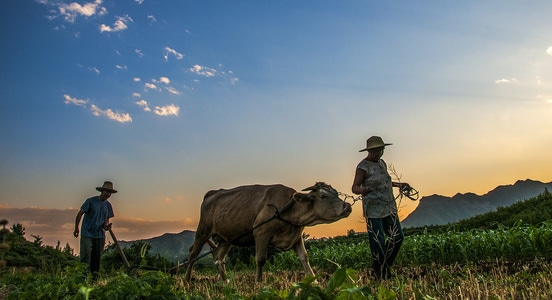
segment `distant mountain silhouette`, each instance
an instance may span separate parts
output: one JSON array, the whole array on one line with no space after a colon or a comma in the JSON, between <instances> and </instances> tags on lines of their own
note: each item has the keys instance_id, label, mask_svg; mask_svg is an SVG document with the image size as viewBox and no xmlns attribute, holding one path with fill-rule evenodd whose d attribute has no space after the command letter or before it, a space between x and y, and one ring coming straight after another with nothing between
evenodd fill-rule
<instances>
[{"instance_id":1,"label":"distant mountain silhouette","mask_svg":"<svg viewBox=\"0 0 552 300\"><path fill-rule=\"evenodd\" d=\"M497 207L507 207L519 201L523 201L536 196L543 192L546 187L550 191L552 187L552 182L548 183L527 179L527 180L519 180L515 184L499 186L486 194L481 196L471 193L462 194L458 193L452 197L447 197L439 195L433 195L421 198L419 205L411 214L401 222L404 227L418 227L430 225L443 225L496 210Z\"/></svg>"},{"instance_id":2,"label":"distant mountain silhouette","mask_svg":"<svg viewBox=\"0 0 552 300\"><path fill-rule=\"evenodd\" d=\"M193 244L195 237L195 231L185 230L179 233L167 233L160 236L147 239L140 240L151 245L150 254L155 255L159 253L162 257L164 257L169 261L176 263L185 261L188 255L189 247ZM126 248L130 247L135 241L119 241L121 247ZM204 248L204 250L208 248Z\"/></svg>"}]
</instances>

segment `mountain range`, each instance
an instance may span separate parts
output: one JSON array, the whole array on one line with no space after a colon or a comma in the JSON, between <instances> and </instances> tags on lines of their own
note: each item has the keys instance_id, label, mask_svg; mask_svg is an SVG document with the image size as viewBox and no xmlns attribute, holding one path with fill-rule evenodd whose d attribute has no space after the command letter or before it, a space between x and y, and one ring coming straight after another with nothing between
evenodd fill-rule
<instances>
[{"instance_id":1,"label":"mountain range","mask_svg":"<svg viewBox=\"0 0 552 300\"><path fill-rule=\"evenodd\" d=\"M523 201L536 196L543 192L546 188L550 190L552 187L552 182L548 183L526 179L528 180L520 180L511 185L505 185L499 186L484 195L477 195L473 193L457 194L452 197L447 197L439 195L434 195L422 197L417 208L401 222L404 227L419 227L433 225L443 225L451 223L495 210L499 207L507 207L519 201Z\"/></svg>"},{"instance_id":2,"label":"mountain range","mask_svg":"<svg viewBox=\"0 0 552 300\"><path fill-rule=\"evenodd\" d=\"M151 245L150 253L151 255L160 254L160 256L165 258L169 261L176 263L185 261L188 255L190 246L193 244L195 237L195 231L185 230L179 233L166 233L161 236L140 240ZM129 247L136 241L119 241L120 246L124 248ZM206 247L204 247L204 251L208 251Z\"/></svg>"},{"instance_id":3,"label":"mountain range","mask_svg":"<svg viewBox=\"0 0 552 300\"><path fill-rule=\"evenodd\" d=\"M489 212L495 210L499 207L507 207L519 201L523 201L541 194L546 188L552 190L552 182L548 183L526 179L528 180L520 180L511 185L502 185L483 195L477 195L474 193L457 194L452 197L437 195L425 196L421 198L418 207L406 218L402 222L403 227L419 227L433 225L443 225ZM195 231L186 230L179 233L167 233L157 237L141 240L151 245L150 253L154 255L158 253L170 261L175 263L184 261L188 254L188 249L193 243L195 236ZM128 247L136 241L118 241L122 247ZM207 251L210 249L205 246L203 251Z\"/></svg>"}]
</instances>

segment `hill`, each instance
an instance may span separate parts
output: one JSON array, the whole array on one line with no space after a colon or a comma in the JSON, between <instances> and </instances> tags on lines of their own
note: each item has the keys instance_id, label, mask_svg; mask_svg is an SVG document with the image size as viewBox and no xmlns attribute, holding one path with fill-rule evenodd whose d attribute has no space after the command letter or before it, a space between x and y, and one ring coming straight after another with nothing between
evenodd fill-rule
<instances>
[{"instance_id":1,"label":"hill","mask_svg":"<svg viewBox=\"0 0 552 300\"><path fill-rule=\"evenodd\" d=\"M194 231L185 230L179 233L167 233L160 236L142 240L141 241L148 243L151 247L150 254L154 255L159 253L161 257L167 258L167 260L175 263L184 261L188 257L189 248L194 242L195 235ZM135 241L119 241L121 247L126 248L130 247Z\"/></svg>"},{"instance_id":2,"label":"hill","mask_svg":"<svg viewBox=\"0 0 552 300\"><path fill-rule=\"evenodd\" d=\"M499 186L486 194L480 196L473 193L457 194L452 197L447 197L439 195L434 195L421 198L419 206L406 218L402 222L403 227L417 227L433 225L443 225L451 223L495 210L499 207L506 207L518 202L537 196L547 188L552 189L552 182L548 183L527 179L518 181L512 185L507 185Z\"/></svg>"}]
</instances>

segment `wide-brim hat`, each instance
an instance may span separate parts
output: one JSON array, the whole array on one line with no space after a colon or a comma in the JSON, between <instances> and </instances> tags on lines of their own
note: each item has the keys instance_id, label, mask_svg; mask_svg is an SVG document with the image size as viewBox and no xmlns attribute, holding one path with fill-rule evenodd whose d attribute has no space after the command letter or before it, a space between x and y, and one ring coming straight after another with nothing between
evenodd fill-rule
<instances>
[{"instance_id":1,"label":"wide-brim hat","mask_svg":"<svg viewBox=\"0 0 552 300\"><path fill-rule=\"evenodd\" d=\"M366 151L370 150L371 149L383 147L390 145L393 145L390 143L384 143L381 137L377 136L372 136L366 140L366 148L359 150L359 152Z\"/></svg>"},{"instance_id":2,"label":"wide-brim hat","mask_svg":"<svg viewBox=\"0 0 552 300\"><path fill-rule=\"evenodd\" d=\"M103 191L107 191L111 193L117 193L117 189L116 191L113 187L113 183L109 181L105 181L101 187L96 187L96 190L101 192Z\"/></svg>"}]
</instances>

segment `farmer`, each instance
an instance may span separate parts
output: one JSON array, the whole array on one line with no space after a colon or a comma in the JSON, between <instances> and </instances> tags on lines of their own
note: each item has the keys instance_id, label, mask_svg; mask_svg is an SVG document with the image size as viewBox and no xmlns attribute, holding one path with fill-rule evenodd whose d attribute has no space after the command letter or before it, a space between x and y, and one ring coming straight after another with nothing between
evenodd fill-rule
<instances>
[{"instance_id":1,"label":"farmer","mask_svg":"<svg viewBox=\"0 0 552 300\"><path fill-rule=\"evenodd\" d=\"M368 155L358 164L356 169L352 187L352 192L359 195L362 195L363 213L367 223L369 242L373 260L372 267L378 279L383 279L388 278L392 275L390 269L397 255L403 241L404 236L398 216L398 212L392 188L395 187L409 187L408 183L393 182L388 172L386 163L381 158L384 152L385 147L392 144L384 143L381 137L377 136L372 136L366 140L366 147L358 152L368 151Z\"/></svg>"},{"instance_id":2,"label":"farmer","mask_svg":"<svg viewBox=\"0 0 552 300\"><path fill-rule=\"evenodd\" d=\"M105 181L101 187L96 187L96 190L100 192L100 195L89 198L83 203L76 216L73 236L78 237L80 232L81 237L80 242L80 261L88 265L88 269L92 274L95 279L100 267L100 261L105 242L105 232L111 228L110 218L114 217L112 206L108 200L113 193L118 193L113 188L113 183L109 181ZM79 232L79 225L83 214L82 230Z\"/></svg>"}]
</instances>

